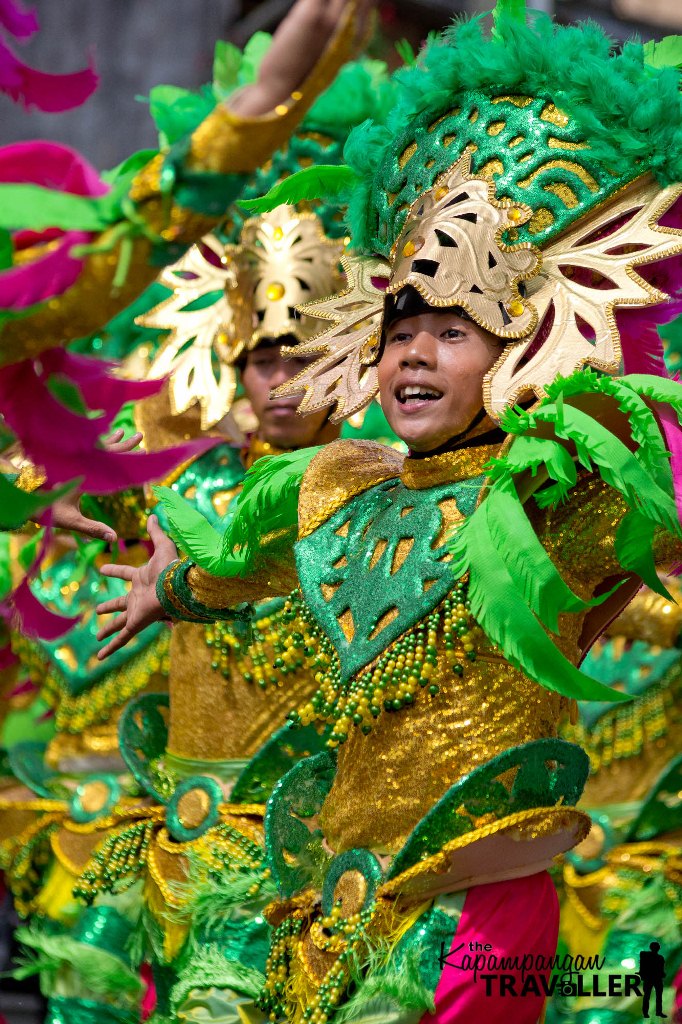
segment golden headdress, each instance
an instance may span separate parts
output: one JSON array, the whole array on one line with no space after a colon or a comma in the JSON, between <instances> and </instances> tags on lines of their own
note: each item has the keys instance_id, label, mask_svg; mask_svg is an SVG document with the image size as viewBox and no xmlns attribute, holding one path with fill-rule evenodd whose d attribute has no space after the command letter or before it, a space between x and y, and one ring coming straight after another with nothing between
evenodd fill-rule
<instances>
[{"instance_id":1,"label":"golden headdress","mask_svg":"<svg viewBox=\"0 0 682 1024\"><path fill-rule=\"evenodd\" d=\"M461 307L482 327L505 340L503 355L485 379L484 396L487 412L497 420L509 405L533 395L543 397L547 384L586 365L611 374L648 369L647 358L658 359L661 350L643 352L643 340L667 313L641 309L662 305L681 281L674 259L652 273L648 265L682 253L682 234L674 205L682 192L682 164L677 147L682 131L678 70L647 64L648 52L634 43L612 55L609 41L596 26L559 27L543 16L528 24L499 6L494 32L488 37L480 19L461 24L431 41L414 66L397 74L397 103L386 125L365 123L351 133L344 154L348 162L348 229L354 253L345 260L349 291L334 299L305 304L305 312L331 321L331 325L295 351L320 357L279 390L281 395L305 392L301 412L333 405L336 421L366 404L374 395L385 297L410 285L433 307ZM296 200L296 182L289 182L290 201Z\"/></svg>"}]
</instances>

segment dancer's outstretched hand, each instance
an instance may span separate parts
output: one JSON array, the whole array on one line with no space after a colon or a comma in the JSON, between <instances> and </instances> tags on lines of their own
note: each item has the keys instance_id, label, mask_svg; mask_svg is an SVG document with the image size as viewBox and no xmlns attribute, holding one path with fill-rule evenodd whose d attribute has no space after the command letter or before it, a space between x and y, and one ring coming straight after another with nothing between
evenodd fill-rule
<instances>
[{"instance_id":1,"label":"dancer's outstretched hand","mask_svg":"<svg viewBox=\"0 0 682 1024\"><path fill-rule=\"evenodd\" d=\"M67 530L85 537L102 540L108 543L115 543L117 536L113 528L106 523L88 518L82 514L80 506L81 494L77 489L52 503L51 510L52 527ZM103 448L109 452L130 452L139 445L143 435L138 432L125 439L123 429L118 429L103 441Z\"/></svg>"},{"instance_id":2,"label":"dancer's outstretched hand","mask_svg":"<svg viewBox=\"0 0 682 1024\"><path fill-rule=\"evenodd\" d=\"M98 659L102 660L123 647L136 635L148 626L165 618L165 613L156 595L157 580L165 568L179 556L175 545L159 526L157 516L151 515L147 522L148 533L154 549L150 561L138 568L126 565L110 564L102 566L101 571L105 576L127 580L132 584L126 595L99 604L96 609L97 614L121 613L97 633L97 640L103 640L115 634L114 638L98 652Z\"/></svg>"},{"instance_id":3,"label":"dancer's outstretched hand","mask_svg":"<svg viewBox=\"0 0 682 1024\"><path fill-rule=\"evenodd\" d=\"M272 45L262 61L256 82L240 90L227 105L243 117L253 117L268 113L289 99L291 95L304 81L322 55L338 27L350 0L297 0L274 34ZM355 38L360 43L365 33L369 13L377 0L357 0L355 16Z\"/></svg>"}]
</instances>

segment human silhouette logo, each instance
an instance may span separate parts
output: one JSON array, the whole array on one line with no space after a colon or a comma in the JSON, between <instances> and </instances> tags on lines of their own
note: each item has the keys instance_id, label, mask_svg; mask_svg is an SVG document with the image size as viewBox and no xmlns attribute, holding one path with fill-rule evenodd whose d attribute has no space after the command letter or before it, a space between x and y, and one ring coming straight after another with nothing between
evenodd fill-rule
<instances>
[{"instance_id":1,"label":"human silhouette logo","mask_svg":"<svg viewBox=\"0 0 682 1024\"><path fill-rule=\"evenodd\" d=\"M639 975L642 981L643 993L642 1013L644 1018L649 1018L649 1012L650 998L653 990L655 996L655 1017L660 1018L668 1017L662 1010L662 998L665 974L665 957L659 952L661 944L652 940L648 950L641 950L639 956Z\"/></svg>"}]
</instances>

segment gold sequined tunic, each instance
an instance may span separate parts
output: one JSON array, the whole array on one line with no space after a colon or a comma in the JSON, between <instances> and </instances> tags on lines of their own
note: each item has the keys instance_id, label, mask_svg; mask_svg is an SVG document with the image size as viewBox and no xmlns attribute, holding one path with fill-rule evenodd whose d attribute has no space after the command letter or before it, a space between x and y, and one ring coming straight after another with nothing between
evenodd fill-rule
<instances>
[{"instance_id":1,"label":"gold sequined tunic","mask_svg":"<svg viewBox=\"0 0 682 1024\"><path fill-rule=\"evenodd\" d=\"M567 700L541 686L507 663L478 628L475 632L476 660L465 664L462 676L453 675L439 637L435 678L439 687L437 695L419 687L411 707L394 714L380 714L368 735L352 727L339 753L337 774L320 818L328 843L336 852L360 846L391 855L398 851L413 828L453 784L501 752L531 740L556 736L558 724L567 709ZM498 449L487 445L425 459L406 458L373 442L342 442L327 446L311 463L303 480L299 505L299 545L355 498L388 481L398 480L408 492L441 494L443 485L480 481L483 467ZM597 477L582 475L568 503L555 509L529 511L536 534L568 585L585 600L622 575L613 550L613 535L626 509L620 497ZM190 568L186 579L196 600L211 608L225 607L244 597L247 585L257 597L272 593L292 580L290 565L273 564L270 574L264 568L253 582L213 578L196 566ZM561 615L557 647L575 665L598 626L594 614ZM432 545L441 544L446 534L464 518L457 497L438 498L439 527ZM337 623L351 645L354 639L345 611ZM334 602L334 587L322 583L322 600ZM301 582L305 601L311 599L310 583ZM397 550L392 563L400 569L401 557ZM612 604L600 614L612 614Z\"/></svg>"}]
</instances>

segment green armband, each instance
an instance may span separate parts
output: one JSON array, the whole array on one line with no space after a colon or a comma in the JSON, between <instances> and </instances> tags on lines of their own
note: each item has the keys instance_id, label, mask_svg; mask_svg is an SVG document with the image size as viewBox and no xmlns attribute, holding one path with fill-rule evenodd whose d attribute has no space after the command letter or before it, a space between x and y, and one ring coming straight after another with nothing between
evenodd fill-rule
<instances>
[{"instance_id":1,"label":"green armband","mask_svg":"<svg viewBox=\"0 0 682 1024\"><path fill-rule=\"evenodd\" d=\"M172 561L159 576L156 586L157 597L166 615L172 619L206 623L218 621L238 620L247 624L251 621L253 610L251 604L245 603L233 607L215 608L205 606L195 598L187 582L187 573L194 563L186 557Z\"/></svg>"}]
</instances>

